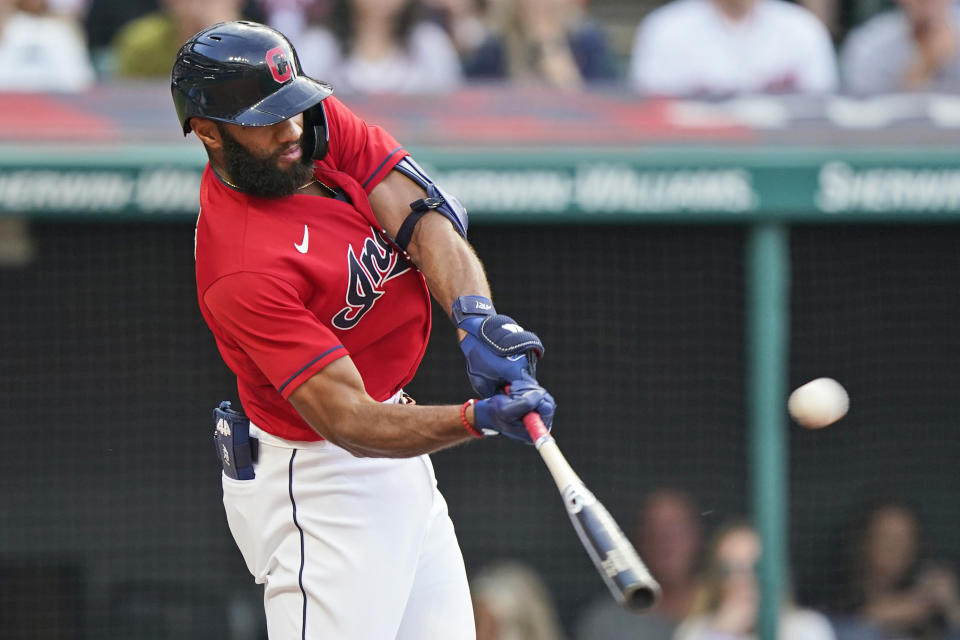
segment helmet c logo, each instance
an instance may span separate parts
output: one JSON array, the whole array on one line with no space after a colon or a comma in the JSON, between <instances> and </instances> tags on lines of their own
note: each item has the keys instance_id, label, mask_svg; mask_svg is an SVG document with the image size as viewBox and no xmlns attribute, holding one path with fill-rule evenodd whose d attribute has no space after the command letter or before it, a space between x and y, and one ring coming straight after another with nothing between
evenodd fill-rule
<instances>
[{"instance_id":1,"label":"helmet c logo","mask_svg":"<svg viewBox=\"0 0 960 640\"><path fill-rule=\"evenodd\" d=\"M288 60L287 55L283 48L279 46L271 49L266 53L266 61L273 77L276 82L281 83L285 82L292 77L292 66Z\"/></svg>"}]
</instances>

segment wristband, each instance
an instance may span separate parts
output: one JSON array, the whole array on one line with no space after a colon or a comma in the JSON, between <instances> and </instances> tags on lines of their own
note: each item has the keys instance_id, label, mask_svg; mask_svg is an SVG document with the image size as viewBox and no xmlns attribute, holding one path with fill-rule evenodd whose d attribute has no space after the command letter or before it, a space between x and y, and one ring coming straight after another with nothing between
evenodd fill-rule
<instances>
[{"instance_id":1,"label":"wristband","mask_svg":"<svg viewBox=\"0 0 960 640\"><path fill-rule=\"evenodd\" d=\"M497 314L491 299L481 296L471 295L469 296L461 296L457 298L452 306L451 313L451 319L454 325L459 327L462 322L467 318L471 316L491 316Z\"/></svg>"},{"instance_id":2,"label":"wristband","mask_svg":"<svg viewBox=\"0 0 960 640\"><path fill-rule=\"evenodd\" d=\"M484 434L470 424L466 417L467 408L474 405L476 401L475 399L469 399L460 407L460 418L463 425L469 434L476 438L482 438Z\"/></svg>"}]
</instances>

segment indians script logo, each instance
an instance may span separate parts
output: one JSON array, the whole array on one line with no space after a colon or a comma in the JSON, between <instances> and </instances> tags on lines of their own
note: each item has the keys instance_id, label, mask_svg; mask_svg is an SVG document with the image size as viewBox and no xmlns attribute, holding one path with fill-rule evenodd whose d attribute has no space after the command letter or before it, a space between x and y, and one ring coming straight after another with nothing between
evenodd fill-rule
<instances>
[{"instance_id":1,"label":"indians script logo","mask_svg":"<svg viewBox=\"0 0 960 640\"><path fill-rule=\"evenodd\" d=\"M266 61L273 77L276 82L281 83L285 82L292 77L292 66L288 58L287 54L282 47L278 46L271 49L266 53Z\"/></svg>"},{"instance_id":2,"label":"indians script logo","mask_svg":"<svg viewBox=\"0 0 960 640\"><path fill-rule=\"evenodd\" d=\"M354 327L384 293L383 286L389 280L407 271L410 266L404 261L400 260L398 255L390 245L371 227L372 237L366 238L358 257L353 245L348 246L347 257L349 277L345 298L346 306L333 317L332 323L337 329L346 330Z\"/></svg>"}]
</instances>

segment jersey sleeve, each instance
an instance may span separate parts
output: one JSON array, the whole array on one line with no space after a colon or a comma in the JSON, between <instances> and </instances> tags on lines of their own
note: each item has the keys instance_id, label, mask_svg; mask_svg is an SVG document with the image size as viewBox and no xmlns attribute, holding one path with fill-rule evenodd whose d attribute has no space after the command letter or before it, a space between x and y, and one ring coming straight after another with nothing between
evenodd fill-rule
<instances>
[{"instance_id":1,"label":"jersey sleeve","mask_svg":"<svg viewBox=\"0 0 960 640\"><path fill-rule=\"evenodd\" d=\"M266 274L239 272L220 278L205 291L203 301L221 330L260 370L285 400L302 383L333 361L349 354L330 329L324 325L304 306L295 288L281 279Z\"/></svg>"},{"instance_id":2,"label":"jersey sleeve","mask_svg":"<svg viewBox=\"0 0 960 640\"><path fill-rule=\"evenodd\" d=\"M336 169L349 175L357 181L368 195L399 161L409 154L387 131L378 126L367 124L332 95L324 100L324 105L329 130L330 146L328 153Z\"/></svg>"}]
</instances>

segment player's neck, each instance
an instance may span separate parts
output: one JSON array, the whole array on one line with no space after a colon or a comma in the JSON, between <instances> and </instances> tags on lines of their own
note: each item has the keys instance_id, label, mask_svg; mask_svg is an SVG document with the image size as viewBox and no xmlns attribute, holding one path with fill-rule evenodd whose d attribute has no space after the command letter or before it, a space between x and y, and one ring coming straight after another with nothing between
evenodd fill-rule
<instances>
[{"instance_id":1,"label":"player's neck","mask_svg":"<svg viewBox=\"0 0 960 640\"><path fill-rule=\"evenodd\" d=\"M299 189L296 193L329 198L336 196L336 192L331 188L318 180L314 179Z\"/></svg>"},{"instance_id":2,"label":"player's neck","mask_svg":"<svg viewBox=\"0 0 960 640\"><path fill-rule=\"evenodd\" d=\"M242 191L232 180L229 174L223 167L218 165L211 161L210 164L212 171L219 180L226 185L238 191Z\"/></svg>"},{"instance_id":3,"label":"player's neck","mask_svg":"<svg viewBox=\"0 0 960 640\"><path fill-rule=\"evenodd\" d=\"M335 190L314 177L309 180L304 184L296 189L292 195L299 194L310 195L329 198L335 198L337 194ZM223 167L218 166L211 161L211 168L217 178L228 187L241 192L245 191L232 181L229 175Z\"/></svg>"},{"instance_id":4,"label":"player's neck","mask_svg":"<svg viewBox=\"0 0 960 640\"><path fill-rule=\"evenodd\" d=\"M238 188L234 184L232 179L222 162L212 156L208 158L211 169L220 181L234 188Z\"/></svg>"}]
</instances>

